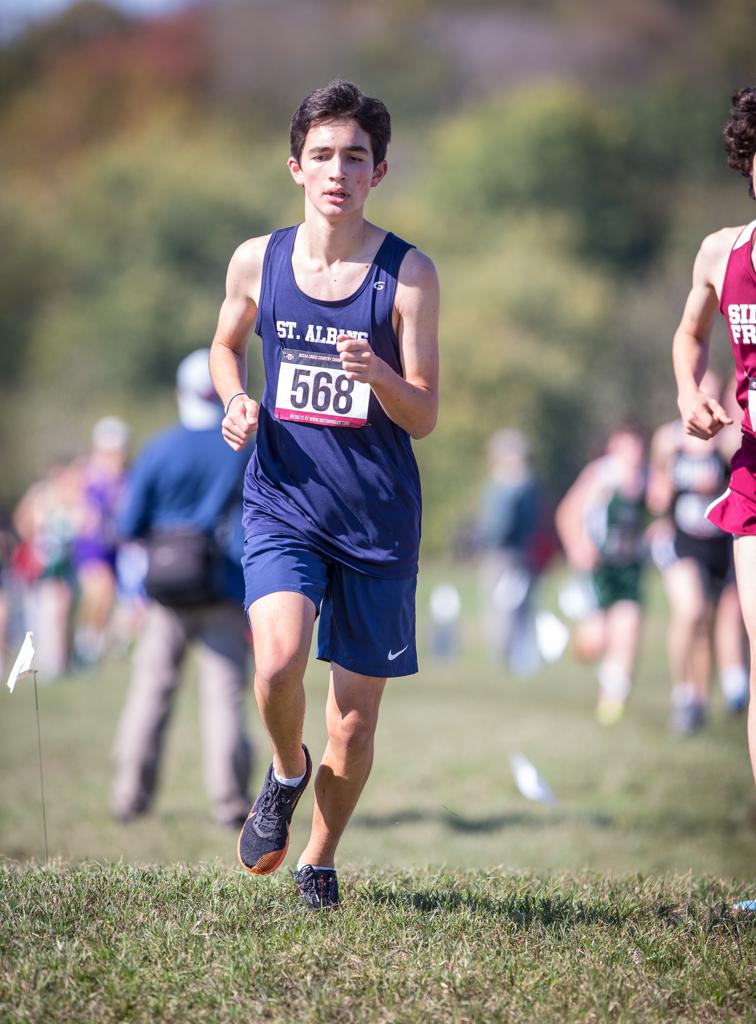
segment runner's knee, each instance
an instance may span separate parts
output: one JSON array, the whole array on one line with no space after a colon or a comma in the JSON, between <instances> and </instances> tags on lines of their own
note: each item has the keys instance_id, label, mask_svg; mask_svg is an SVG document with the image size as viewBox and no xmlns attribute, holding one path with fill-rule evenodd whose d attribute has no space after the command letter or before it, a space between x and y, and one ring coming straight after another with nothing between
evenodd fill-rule
<instances>
[{"instance_id":1,"label":"runner's knee","mask_svg":"<svg viewBox=\"0 0 756 1024\"><path fill-rule=\"evenodd\" d=\"M372 747L376 724L372 718L367 717L356 711L350 711L344 716L334 716L328 721L329 740L338 745L347 756L361 754Z\"/></svg>"},{"instance_id":2,"label":"runner's knee","mask_svg":"<svg viewBox=\"0 0 756 1024\"><path fill-rule=\"evenodd\" d=\"M303 667L297 651L288 656L282 653L279 657L272 657L261 659L256 658L255 669L255 686L258 690L262 688L267 692L271 692L284 690L293 685L297 685L301 682L303 674Z\"/></svg>"}]
</instances>

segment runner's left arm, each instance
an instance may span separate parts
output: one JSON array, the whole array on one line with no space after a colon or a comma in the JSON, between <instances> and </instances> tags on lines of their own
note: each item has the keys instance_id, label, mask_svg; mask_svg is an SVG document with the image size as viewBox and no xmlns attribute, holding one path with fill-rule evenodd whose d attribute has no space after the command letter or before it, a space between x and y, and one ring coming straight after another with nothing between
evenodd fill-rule
<instances>
[{"instance_id":1,"label":"runner's left arm","mask_svg":"<svg viewBox=\"0 0 756 1024\"><path fill-rule=\"evenodd\" d=\"M398 374L383 360L374 353L367 341L342 336L336 343L346 377L368 383L390 419L416 439L427 436L435 428L438 411L438 344L439 284L435 267L429 258L417 250L409 250L400 267L394 306L398 315L398 336L403 375Z\"/></svg>"}]
</instances>

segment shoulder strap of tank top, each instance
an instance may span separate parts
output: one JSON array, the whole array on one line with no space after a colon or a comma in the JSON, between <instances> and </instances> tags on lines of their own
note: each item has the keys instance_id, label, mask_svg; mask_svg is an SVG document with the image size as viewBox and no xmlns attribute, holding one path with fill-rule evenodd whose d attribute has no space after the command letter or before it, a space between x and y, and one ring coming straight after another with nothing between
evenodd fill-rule
<instances>
[{"instance_id":1,"label":"shoulder strap of tank top","mask_svg":"<svg viewBox=\"0 0 756 1024\"><path fill-rule=\"evenodd\" d=\"M282 247L284 248L287 258L289 254L285 245L286 236L297 229L289 227L273 231L269 239L264 256L260 294L257 317L254 330L257 335L261 337L262 315L263 309L267 307L270 300L271 278L274 266L280 260L279 253Z\"/></svg>"},{"instance_id":2,"label":"shoulder strap of tank top","mask_svg":"<svg viewBox=\"0 0 756 1024\"><path fill-rule=\"evenodd\" d=\"M756 219L753 220L742 229L737 238L733 246L733 252L750 241L756 228Z\"/></svg>"},{"instance_id":3,"label":"shoulder strap of tank top","mask_svg":"<svg viewBox=\"0 0 756 1024\"><path fill-rule=\"evenodd\" d=\"M415 247L389 232L386 237L376 256L375 263L375 280L373 285L378 291L376 310L379 319L385 319L391 324L392 314L399 271L403 260L409 250Z\"/></svg>"},{"instance_id":4,"label":"shoulder strap of tank top","mask_svg":"<svg viewBox=\"0 0 756 1024\"><path fill-rule=\"evenodd\" d=\"M735 270L734 258L736 253L747 243L751 240L756 229L756 220L753 220L742 228L735 240L728 256L721 288L718 307L721 313L725 316L725 292L730 282L730 276Z\"/></svg>"}]
</instances>

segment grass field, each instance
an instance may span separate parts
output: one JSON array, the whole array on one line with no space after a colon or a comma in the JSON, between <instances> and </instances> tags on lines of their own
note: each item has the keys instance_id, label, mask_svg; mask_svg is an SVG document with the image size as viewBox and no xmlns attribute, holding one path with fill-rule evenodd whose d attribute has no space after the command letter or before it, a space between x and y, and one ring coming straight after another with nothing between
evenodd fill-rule
<instances>
[{"instance_id":1,"label":"grass field","mask_svg":"<svg viewBox=\"0 0 756 1024\"><path fill-rule=\"evenodd\" d=\"M610 881L590 874L544 880L506 872L412 871L346 872L350 901L336 914L313 915L295 905L285 877L256 884L219 866L142 868L121 866L0 868L0 936L4 952L0 974L0 1016L8 1022L216 1022L428 1022L660 1021L696 1022L753 1020L753 969L756 956L755 922L734 917L726 910L737 890L722 883L686 879Z\"/></svg>"},{"instance_id":2,"label":"grass field","mask_svg":"<svg viewBox=\"0 0 756 1024\"><path fill-rule=\"evenodd\" d=\"M40 811L33 690L29 679L0 696L0 855L2 862L0 1020L258 1020L754 1020L755 924L729 914L728 906L755 888L756 822L743 719L728 718L716 693L707 730L685 741L669 739L666 722L668 687L663 651L664 607L658 590L652 586L641 665L631 704L622 722L604 730L591 717L596 687L591 672L567 658L528 680L513 679L488 655L476 617L476 590L473 574L454 568L466 611L458 655L445 663L422 657L420 676L388 685L379 729L375 769L341 848L344 906L338 915L316 922L298 912L286 873L262 881L243 876L234 866L235 837L212 824L202 787L193 667L188 671L168 741L162 787L152 816L121 827L107 817L111 739L128 678L128 660L114 660L98 673L39 688L51 856L61 859L44 868ZM535 762L559 798L554 808L526 802L515 789L507 758L518 750ZM322 747L326 668L313 662L306 681L311 700L305 737L315 753ZM451 570L431 565L420 585L420 635L427 639L427 589ZM291 863L303 844L309 810L305 797L294 820ZM260 747L258 781L269 759L250 701L249 716Z\"/></svg>"}]
</instances>

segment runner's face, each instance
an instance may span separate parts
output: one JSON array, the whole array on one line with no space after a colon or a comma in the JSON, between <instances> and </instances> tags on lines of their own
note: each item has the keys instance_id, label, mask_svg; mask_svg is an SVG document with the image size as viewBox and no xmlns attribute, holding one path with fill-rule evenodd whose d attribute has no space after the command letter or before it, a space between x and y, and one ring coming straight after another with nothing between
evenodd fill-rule
<instances>
[{"instance_id":1,"label":"runner's face","mask_svg":"<svg viewBox=\"0 0 756 1024\"><path fill-rule=\"evenodd\" d=\"M288 164L295 181L304 188L307 199L321 213L330 220L338 220L349 214L362 209L371 189L377 185L385 175L387 168L385 160L374 167L369 134L353 120L323 122L312 127L306 137L300 162L290 157Z\"/></svg>"}]
</instances>

